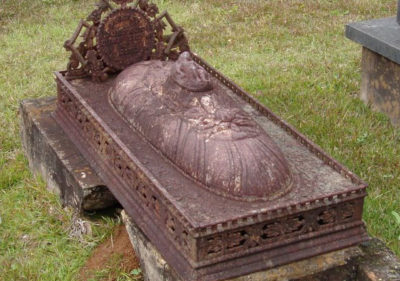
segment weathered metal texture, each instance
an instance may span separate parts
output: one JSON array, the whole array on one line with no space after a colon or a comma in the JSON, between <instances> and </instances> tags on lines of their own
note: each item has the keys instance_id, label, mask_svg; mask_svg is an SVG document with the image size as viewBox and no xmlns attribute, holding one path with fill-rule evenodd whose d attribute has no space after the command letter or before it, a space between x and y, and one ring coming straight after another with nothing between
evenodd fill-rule
<instances>
[{"instance_id":1,"label":"weathered metal texture","mask_svg":"<svg viewBox=\"0 0 400 281\"><path fill-rule=\"evenodd\" d=\"M97 47L100 55L106 64L118 70L122 70L131 65L138 62L150 59L154 45L154 33L150 19L143 11L133 8L121 8L113 11L103 20L99 27L97 34Z\"/></svg>"},{"instance_id":2,"label":"weathered metal texture","mask_svg":"<svg viewBox=\"0 0 400 281\"><path fill-rule=\"evenodd\" d=\"M292 191L267 203L260 201L248 202L220 196L201 187L199 182L187 176L143 137L143 133L124 120L109 102L107 94L115 79L110 79L103 83L92 83L87 79L67 81L63 73L56 73L58 88L57 119L84 154L95 167L124 208L184 280L220 280L276 266L356 244L366 239L366 234L361 220L366 184L281 119L196 55L191 54L194 61L205 69L215 82L225 89L225 93L271 137L284 155L291 171L301 184L294 186Z\"/></svg>"},{"instance_id":3,"label":"weathered metal texture","mask_svg":"<svg viewBox=\"0 0 400 281\"><path fill-rule=\"evenodd\" d=\"M268 134L252 119L250 115L240 108L234 100L226 94L225 87L191 59L190 53L184 52L176 62L151 61L134 64L119 74L110 90L110 101L123 118L146 138L151 144L180 169L206 189L226 197L249 201L262 200L272 200L282 196L301 183L296 181L282 152Z\"/></svg>"},{"instance_id":4,"label":"weathered metal texture","mask_svg":"<svg viewBox=\"0 0 400 281\"><path fill-rule=\"evenodd\" d=\"M102 14L111 8L107 0L102 0L89 18L93 21L93 25L82 22L73 36L65 45L74 53L67 72L57 73L58 94L57 119L84 155L93 165L121 204L184 280L220 280L272 267L355 244L367 238L361 218L366 185L320 149L196 55L188 52L188 45L182 29L174 23L166 12L159 14L157 6L141 0L129 7L126 1L115 1L122 6L102 18ZM87 28L83 43L75 51L73 45L83 26ZM171 26L174 34L163 38L164 17ZM80 77L80 70L103 83L93 83L88 78L72 80ZM109 73L124 72L107 80Z\"/></svg>"},{"instance_id":5,"label":"weathered metal texture","mask_svg":"<svg viewBox=\"0 0 400 281\"><path fill-rule=\"evenodd\" d=\"M95 81L105 81L111 75L116 73L131 64L139 61L152 59L169 60L176 60L181 52L189 50L189 46L183 29L176 24L165 10L160 15L158 8L155 4L151 4L146 0L139 0L132 6L128 6L129 0L119 0L113 1L122 7L115 8L106 0L100 0L95 10L85 20L81 20L71 38L64 43L64 47L72 53L67 68L66 76L68 80L90 77ZM165 35L164 31L167 26L164 20L171 26L172 34ZM77 42L79 36L83 37L81 41Z\"/></svg>"},{"instance_id":6,"label":"weathered metal texture","mask_svg":"<svg viewBox=\"0 0 400 281\"><path fill-rule=\"evenodd\" d=\"M390 119L393 125L400 126L400 65L364 47L363 46L362 59L362 73L361 98L365 103L370 105L375 109L387 115Z\"/></svg>"},{"instance_id":7,"label":"weathered metal texture","mask_svg":"<svg viewBox=\"0 0 400 281\"><path fill-rule=\"evenodd\" d=\"M348 277L356 275L357 268L354 264L354 259L362 254L361 250L356 246L344 249L324 254L311 258L295 262L285 265L252 273L224 281L276 281L281 280L312 281L339 281L345 280L348 281L356 279ZM143 276L145 281L187 281L180 278L169 264L164 260L162 256L149 240L137 226L134 220L127 215L125 211L122 211L122 218L137 256L140 260Z\"/></svg>"},{"instance_id":8,"label":"weathered metal texture","mask_svg":"<svg viewBox=\"0 0 400 281\"><path fill-rule=\"evenodd\" d=\"M400 281L400 259L391 251L385 245L385 243L375 238L363 243L358 246L347 248L300 261L254 273L231 279L224 281L276 281L280 280L303 281ZM122 218L130 238L131 242L140 261L141 267L144 273L144 277L145 281L184 281L177 276L175 272L163 258L157 250L129 216L123 210Z\"/></svg>"}]
</instances>

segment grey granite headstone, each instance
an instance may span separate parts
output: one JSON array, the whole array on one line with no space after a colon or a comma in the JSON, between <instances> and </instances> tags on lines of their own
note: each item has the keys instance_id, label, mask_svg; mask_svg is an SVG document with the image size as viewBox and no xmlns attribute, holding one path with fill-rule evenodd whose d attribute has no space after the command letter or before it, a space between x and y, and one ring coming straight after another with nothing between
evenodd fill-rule
<instances>
[{"instance_id":1,"label":"grey granite headstone","mask_svg":"<svg viewBox=\"0 0 400 281\"><path fill-rule=\"evenodd\" d=\"M384 18L352 23L346 25L346 32L345 30L346 37L377 53L399 64L400 64L400 26L397 22L396 17L391 17L389 18Z\"/></svg>"},{"instance_id":2,"label":"grey granite headstone","mask_svg":"<svg viewBox=\"0 0 400 281\"><path fill-rule=\"evenodd\" d=\"M399 78L400 70L400 10L398 8L397 17L384 18L352 23L346 25L346 36L353 41L362 45L362 79L360 97L367 105L371 105L372 109L379 111L387 115L390 119L393 125L400 126L400 82ZM400 0L397 5L400 7Z\"/></svg>"}]
</instances>

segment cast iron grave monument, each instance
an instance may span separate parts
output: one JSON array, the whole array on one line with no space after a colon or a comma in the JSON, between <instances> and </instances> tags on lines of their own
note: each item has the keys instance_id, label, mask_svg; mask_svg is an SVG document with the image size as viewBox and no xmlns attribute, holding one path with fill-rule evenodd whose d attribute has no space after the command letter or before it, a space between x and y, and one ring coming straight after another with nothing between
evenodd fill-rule
<instances>
[{"instance_id":1,"label":"cast iron grave monument","mask_svg":"<svg viewBox=\"0 0 400 281\"><path fill-rule=\"evenodd\" d=\"M181 27L177 26L166 12L160 14L156 6L145 1L115 1L111 4L103 0L87 19L81 22L72 37L64 45L72 53L66 71L56 72L58 95L55 116L57 121L93 167L129 215L183 280L221 280L254 272L355 245L367 239L362 218L362 211L366 184L301 134L190 50L188 42ZM165 35L167 22L172 30L171 34Z\"/></svg>"}]
</instances>

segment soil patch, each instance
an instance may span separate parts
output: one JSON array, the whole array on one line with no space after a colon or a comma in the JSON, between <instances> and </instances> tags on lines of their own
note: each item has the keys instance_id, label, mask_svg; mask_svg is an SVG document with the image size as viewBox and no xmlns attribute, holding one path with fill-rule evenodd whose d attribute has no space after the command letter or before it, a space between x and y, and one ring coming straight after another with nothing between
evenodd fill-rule
<instances>
[{"instance_id":1,"label":"soil patch","mask_svg":"<svg viewBox=\"0 0 400 281\"><path fill-rule=\"evenodd\" d=\"M128 274L134 270L141 267L132 246L127 232L123 224L115 227L112 235L104 242L97 247L92 254L92 255L81 269L79 275L79 280L83 281L92 280L105 280L110 281L117 280L118 276L124 273Z\"/></svg>"}]
</instances>

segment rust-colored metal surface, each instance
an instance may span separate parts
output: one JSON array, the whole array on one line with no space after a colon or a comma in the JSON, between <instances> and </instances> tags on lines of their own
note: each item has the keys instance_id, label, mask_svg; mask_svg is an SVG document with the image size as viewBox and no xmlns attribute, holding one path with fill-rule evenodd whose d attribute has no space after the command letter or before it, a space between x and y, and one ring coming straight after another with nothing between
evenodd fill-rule
<instances>
[{"instance_id":1,"label":"rust-colored metal surface","mask_svg":"<svg viewBox=\"0 0 400 281\"><path fill-rule=\"evenodd\" d=\"M109 76L136 62L152 59L165 60L176 60L181 52L190 50L183 28L175 24L167 11L160 13L158 7L145 0L139 0L129 6L130 1L124 0L113 1L121 6L116 8L107 0L100 0L95 9L85 20L81 20L72 36L64 43L64 47L71 53L65 77L69 80L91 77L93 81L99 82L107 80ZM169 34L163 33L168 23L173 33Z\"/></svg>"},{"instance_id":2,"label":"rust-colored metal surface","mask_svg":"<svg viewBox=\"0 0 400 281\"><path fill-rule=\"evenodd\" d=\"M289 193L268 202L248 202L221 196L202 188L200 184L186 175L144 138L142 134L120 116L110 103L107 94L115 79L99 84L84 80L66 81L62 74L57 74L59 89L59 105L57 111L57 119L82 151L99 172L116 197L169 262L185 280L219 280L259 270L356 244L367 238L361 218L366 185L356 177L264 107L236 87L232 91L230 81L204 64L210 74L225 86L228 94L272 137L284 155L292 171L301 183ZM195 61L202 60L194 56Z\"/></svg>"},{"instance_id":3,"label":"rust-colored metal surface","mask_svg":"<svg viewBox=\"0 0 400 281\"><path fill-rule=\"evenodd\" d=\"M96 170L125 209L183 280L221 280L276 266L356 244L367 238L362 219L363 200L366 195L366 184L297 131L196 55L190 52L181 54L166 62L161 59L138 62L101 83L95 83L88 78L69 80L68 72L56 72L58 91L57 120ZM140 0L137 5L142 9L149 10L152 5Z\"/></svg>"},{"instance_id":4,"label":"rust-colored metal surface","mask_svg":"<svg viewBox=\"0 0 400 281\"><path fill-rule=\"evenodd\" d=\"M294 185L298 185L281 150L266 132L252 119L250 115L240 108L234 100L226 94L225 88L213 78L201 67L193 61L189 52L184 52L176 62L149 61L135 64L127 68L116 78L110 91L110 101L123 118L146 138L158 150L181 170L205 188L220 195L241 200L253 201L258 200L272 200L287 193Z\"/></svg>"},{"instance_id":5,"label":"rust-colored metal surface","mask_svg":"<svg viewBox=\"0 0 400 281\"><path fill-rule=\"evenodd\" d=\"M124 8L122 9L118 9L109 14L101 23L97 35L97 44L100 56L106 64L118 70L122 70L131 65L138 62L150 59L152 51L154 47L155 40L151 22L145 13L135 8Z\"/></svg>"}]
</instances>

